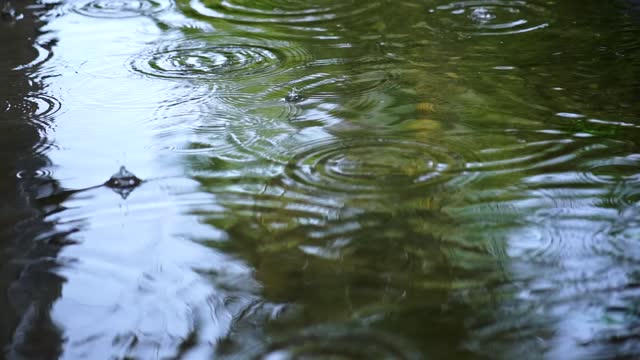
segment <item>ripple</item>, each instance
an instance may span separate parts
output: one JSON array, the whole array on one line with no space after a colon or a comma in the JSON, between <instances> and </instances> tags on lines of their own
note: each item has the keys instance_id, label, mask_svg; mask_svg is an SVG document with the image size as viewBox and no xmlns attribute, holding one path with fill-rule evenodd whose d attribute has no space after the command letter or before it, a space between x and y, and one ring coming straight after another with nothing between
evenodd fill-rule
<instances>
[{"instance_id":1,"label":"ripple","mask_svg":"<svg viewBox=\"0 0 640 360\"><path fill-rule=\"evenodd\" d=\"M46 132L51 126L52 117L59 112L61 108L61 104L59 100L51 96L40 93L32 93L15 101L6 101L5 108L5 112L15 111L27 117L30 123L34 125L40 132Z\"/></svg>"},{"instance_id":2,"label":"ripple","mask_svg":"<svg viewBox=\"0 0 640 360\"><path fill-rule=\"evenodd\" d=\"M227 106L236 109L241 109L248 114L255 116L262 117L265 122L271 122L277 119L284 121L289 121L302 113L302 109L297 105L307 99L305 98L298 99L296 103L285 100L287 87L280 84L262 84L250 84L246 87L235 89L230 87L234 85L227 86L214 94L215 99L222 103L217 106Z\"/></svg>"},{"instance_id":3,"label":"ripple","mask_svg":"<svg viewBox=\"0 0 640 360\"><path fill-rule=\"evenodd\" d=\"M534 134L523 132L521 140L514 144L503 144L498 146L481 149L478 153L484 161L469 164L470 168L487 174L496 175L526 171L537 170L548 167L553 167L574 162L581 156L614 145L608 143L591 147L587 139L572 138L572 134L567 133L549 134ZM489 143L491 135L482 141ZM499 141L496 137L493 141Z\"/></svg>"},{"instance_id":4,"label":"ripple","mask_svg":"<svg viewBox=\"0 0 640 360\"><path fill-rule=\"evenodd\" d=\"M6 111L15 115L11 121L20 122L20 126L26 123L38 134L37 139L32 146L32 150L33 154L44 154L56 146L54 142L46 137L48 133L52 128L54 116L59 114L61 109L61 102L57 98L41 93L36 92L27 94L23 97L15 97L7 101L6 106ZM34 139L30 138L22 140L31 142Z\"/></svg>"},{"instance_id":5,"label":"ripple","mask_svg":"<svg viewBox=\"0 0 640 360\"><path fill-rule=\"evenodd\" d=\"M189 83L171 82L152 82L147 85L144 92L133 92L125 87L113 87L107 92L103 90L108 87L112 80L97 79L88 79L78 86L82 95L73 101L95 109L126 111L133 111L146 110L155 112L154 120L165 119L172 108L187 108L191 111L197 110L201 106L216 99L211 95L217 92L217 86L195 86Z\"/></svg>"},{"instance_id":6,"label":"ripple","mask_svg":"<svg viewBox=\"0 0 640 360\"><path fill-rule=\"evenodd\" d=\"M266 40L255 38L215 35L176 39L133 58L129 64L132 70L145 76L172 79L209 80L230 80L237 81L243 79L270 76L291 70L297 63L304 62L308 56L305 51L291 43L287 42Z\"/></svg>"},{"instance_id":7,"label":"ripple","mask_svg":"<svg viewBox=\"0 0 640 360\"><path fill-rule=\"evenodd\" d=\"M384 111L390 97L390 93L399 88L404 74L395 61L381 55L371 54L364 56L353 56L346 55L341 58L331 58L315 59L306 66L306 73L302 76L289 82L290 88L295 88L302 97L300 103L309 106L314 105L315 109L329 110L334 116L342 118L353 116L363 116L376 110Z\"/></svg>"},{"instance_id":8,"label":"ripple","mask_svg":"<svg viewBox=\"0 0 640 360\"><path fill-rule=\"evenodd\" d=\"M552 263L556 263L566 256L567 248L570 247L567 243L571 239L566 231L564 232L560 229L552 224L545 224L545 226L524 228L518 233L518 237L509 243L509 256L516 259L522 260Z\"/></svg>"},{"instance_id":9,"label":"ripple","mask_svg":"<svg viewBox=\"0 0 640 360\"><path fill-rule=\"evenodd\" d=\"M47 179L51 177L52 175L52 171L48 169L37 169L33 171L23 170L21 170L16 173L16 177L19 179L27 179L34 178Z\"/></svg>"},{"instance_id":10,"label":"ripple","mask_svg":"<svg viewBox=\"0 0 640 360\"><path fill-rule=\"evenodd\" d=\"M387 91L396 87L398 83L397 74L385 67L380 67L368 68L363 65L357 74L349 74L339 75L322 72L316 73L311 82L304 85L301 89L311 97L318 98L331 98L347 94L351 98L356 98L365 95Z\"/></svg>"},{"instance_id":11,"label":"ripple","mask_svg":"<svg viewBox=\"0 0 640 360\"><path fill-rule=\"evenodd\" d=\"M624 259L632 262L636 264L640 264L640 253L638 246L640 235L640 207L636 206L629 206L626 210L621 212L621 216L614 223L606 237L606 241L602 241L595 243L601 246L599 250L603 253L614 256L620 259Z\"/></svg>"},{"instance_id":12,"label":"ripple","mask_svg":"<svg viewBox=\"0 0 640 360\"><path fill-rule=\"evenodd\" d=\"M477 0L479 1L459 1L439 6L431 11L435 15L433 19L436 23L430 27L436 31L451 31L458 32L463 35L507 35L523 33L538 30L549 26L547 9L543 6L527 1Z\"/></svg>"},{"instance_id":13,"label":"ripple","mask_svg":"<svg viewBox=\"0 0 640 360\"><path fill-rule=\"evenodd\" d=\"M270 0L258 2L247 0L219 0L215 1L191 0L188 6L195 12L206 17L217 18L240 22L253 23L306 24L329 21L344 18L356 18L368 11L379 6L378 2L350 0L342 1L322 0L311 3L292 0Z\"/></svg>"},{"instance_id":14,"label":"ripple","mask_svg":"<svg viewBox=\"0 0 640 360\"><path fill-rule=\"evenodd\" d=\"M305 359L309 358L318 359L404 359L408 360L420 358L419 353L411 350L405 343L387 334L370 330L344 330L332 328L319 331L307 331L300 335L272 345L270 350L260 358L267 360L284 359Z\"/></svg>"},{"instance_id":15,"label":"ripple","mask_svg":"<svg viewBox=\"0 0 640 360\"><path fill-rule=\"evenodd\" d=\"M50 59L53 55L52 51L37 43L32 44L36 54L33 60L26 64L20 65L14 68L13 70L18 70L33 69L41 65ZM46 43L45 46L49 46Z\"/></svg>"},{"instance_id":16,"label":"ripple","mask_svg":"<svg viewBox=\"0 0 640 360\"><path fill-rule=\"evenodd\" d=\"M158 130L157 135L163 147L177 153L190 154L207 154L223 159L231 159L242 162L250 161L259 158L269 158L274 149L282 149L280 143L290 139L290 135L295 129L285 122L281 121L277 118L271 119L255 116L228 106L220 106L216 108L203 108L192 113L182 113L172 112L170 123L164 123Z\"/></svg>"},{"instance_id":17,"label":"ripple","mask_svg":"<svg viewBox=\"0 0 640 360\"><path fill-rule=\"evenodd\" d=\"M598 183L613 184L621 182L631 184L640 184L640 154L632 154L622 157L615 157L602 160L592 161L589 165L589 178Z\"/></svg>"},{"instance_id":18,"label":"ripple","mask_svg":"<svg viewBox=\"0 0 640 360\"><path fill-rule=\"evenodd\" d=\"M554 114L557 116L571 119L575 119L584 118L585 116L581 114L566 112L561 112Z\"/></svg>"},{"instance_id":19,"label":"ripple","mask_svg":"<svg viewBox=\"0 0 640 360\"><path fill-rule=\"evenodd\" d=\"M39 118L50 117L57 113L61 109L61 104L59 100L51 96L44 94L35 94L28 97L24 100L29 102L32 109L32 115Z\"/></svg>"},{"instance_id":20,"label":"ripple","mask_svg":"<svg viewBox=\"0 0 640 360\"><path fill-rule=\"evenodd\" d=\"M391 192L401 191L447 183L465 175L470 175L466 171L466 161L463 155L437 145L396 138L358 138L354 139L327 140L306 144L287 165L286 174L291 184L311 189L317 189L337 193L355 193L372 195Z\"/></svg>"},{"instance_id":21,"label":"ripple","mask_svg":"<svg viewBox=\"0 0 640 360\"><path fill-rule=\"evenodd\" d=\"M72 10L82 15L100 18L125 18L150 15L171 7L171 0L118 0L114 1L106 0L93 0L89 1L83 1L76 4Z\"/></svg>"}]
</instances>

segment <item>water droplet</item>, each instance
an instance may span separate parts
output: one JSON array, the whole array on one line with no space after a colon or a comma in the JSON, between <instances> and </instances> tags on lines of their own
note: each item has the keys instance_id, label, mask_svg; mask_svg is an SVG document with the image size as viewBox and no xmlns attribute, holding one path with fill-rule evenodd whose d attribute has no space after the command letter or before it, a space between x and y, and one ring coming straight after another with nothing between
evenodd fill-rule
<instances>
[{"instance_id":1,"label":"water droplet","mask_svg":"<svg viewBox=\"0 0 640 360\"><path fill-rule=\"evenodd\" d=\"M471 13L470 16L471 19L478 22L485 23L490 21L496 18L496 15L489 11L489 9L482 7L478 7L480 8L474 8Z\"/></svg>"},{"instance_id":2,"label":"water droplet","mask_svg":"<svg viewBox=\"0 0 640 360\"><path fill-rule=\"evenodd\" d=\"M296 88L294 88L289 91L289 92L285 97L284 99L286 102L293 103L299 102L303 100L304 98L298 91Z\"/></svg>"},{"instance_id":3,"label":"water droplet","mask_svg":"<svg viewBox=\"0 0 640 360\"><path fill-rule=\"evenodd\" d=\"M121 166L120 170L116 173L112 175L110 179L104 184L113 190L117 193L121 195L123 199L128 197L131 192L139 185L142 183L142 180L137 177L131 172L126 169L125 166Z\"/></svg>"},{"instance_id":4,"label":"water droplet","mask_svg":"<svg viewBox=\"0 0 640 360\"><path fill-rule=\"evenodd\" d=\"M475 1L460 1L438 6L436 10L442 14L434 20L442 23L438 25L434 24L431 28L439 32L452 32L464 35L506 35L515 34L537 30L548 26L549 13L544 6L522 1L479 0ZM462 14L467 14L467 16L458 16Z\"/></svg>"}]
</instances>

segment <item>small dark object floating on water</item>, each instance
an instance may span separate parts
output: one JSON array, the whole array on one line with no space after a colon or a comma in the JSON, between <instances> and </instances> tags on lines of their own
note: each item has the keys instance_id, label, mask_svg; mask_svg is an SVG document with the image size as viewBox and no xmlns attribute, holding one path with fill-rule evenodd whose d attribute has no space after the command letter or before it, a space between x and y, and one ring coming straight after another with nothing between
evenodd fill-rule
<instances>
[{"instance_id":1,"label":"small dark object floating on water","mask_svg":"<svg viewBox=\"0 0 640 360\"><path fill-rule=\"evenodd\" d=\"M111 176L111 177L104 185L110 188L119 194L124 198L128 197L128 196L136 187L142 183L142 180L129 171L123 166L121 166L120 170L116 173Z\"/></svg>"}]
</instances>

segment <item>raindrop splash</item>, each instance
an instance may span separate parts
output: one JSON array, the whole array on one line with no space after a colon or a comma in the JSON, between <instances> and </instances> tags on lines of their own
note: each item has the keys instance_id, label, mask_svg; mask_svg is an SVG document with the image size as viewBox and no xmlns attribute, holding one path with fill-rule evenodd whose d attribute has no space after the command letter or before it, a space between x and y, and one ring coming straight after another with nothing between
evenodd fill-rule
<instances>
[{"instance_id":1,"label":"raindrop splash","mask_svg":"<svg viewBox=\"0 0 640 360\"><path fill-rule=\"evenodd\" d=\"M109 187L115 192L122 196L123 199L126 199L135 188L139 186L143 181L137 177L131 172L126 169L125 166L121 166L118 172L112 175L110 179L105 183L105 186Z\"/></svg>"}]
</instances>

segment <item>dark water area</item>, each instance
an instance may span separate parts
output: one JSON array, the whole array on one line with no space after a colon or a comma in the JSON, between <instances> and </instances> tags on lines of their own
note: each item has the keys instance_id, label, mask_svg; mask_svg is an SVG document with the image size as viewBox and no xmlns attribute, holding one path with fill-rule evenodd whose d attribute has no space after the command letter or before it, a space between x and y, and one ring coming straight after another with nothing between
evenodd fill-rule
<instances>
[{"instance_id":1,"label":"dark water area","mask_svg":"<svg viewBox=\"0 0 640 360\"><path fill-rule=\"evenodd\" d=\"M639 1L365 0L42 0L2 2L0 24L0 171L0 342L6 359L640 359L640 5Z\"/></svg>"},{"instance_id":2,"label":"dark water area","mask_svg":"<svg viewBox=\"0 0 640 360\"><path fill-rule=\"evenodd\" d=\"M25 358L40 359L55 358L60 352L62 341L58 327L53 324L49 315L50 306L60 295L62 280L53 270L56 266L56 257L64 239L64 234L57 232L54 224L47 221L44 215L46 210L37 204L37 198L58 192L58 182L40 171L51 164L46 156L47 110L51 101L44 91L42 83L30 75L31 64L41 56L40 47L35 44L36 38L42 34L38 28L42 25L22 3L10 4L2 1L0 23L0 41L2 48L0 59L0 132L2 136L0 159L0 191L2 198L0 209L0 288L2 292L0 299L0 343L7 358Z\"/></svg>"}]
</instances>

